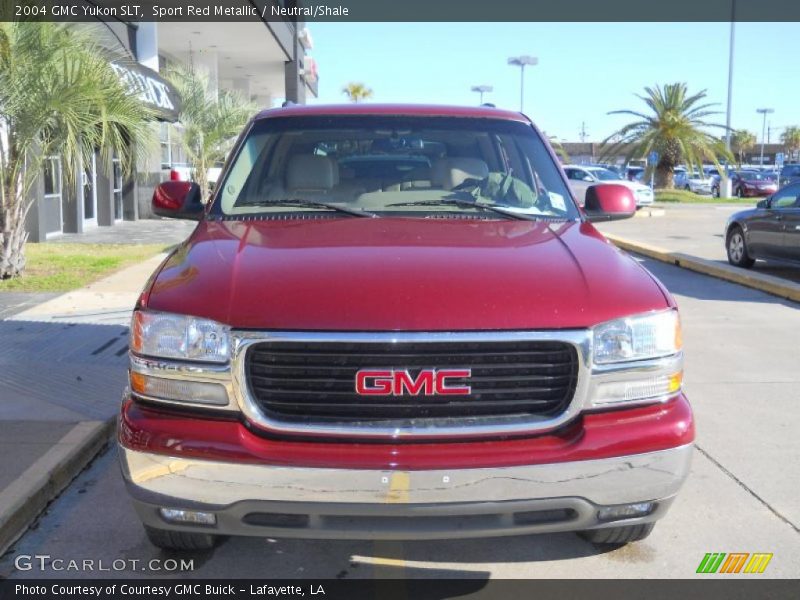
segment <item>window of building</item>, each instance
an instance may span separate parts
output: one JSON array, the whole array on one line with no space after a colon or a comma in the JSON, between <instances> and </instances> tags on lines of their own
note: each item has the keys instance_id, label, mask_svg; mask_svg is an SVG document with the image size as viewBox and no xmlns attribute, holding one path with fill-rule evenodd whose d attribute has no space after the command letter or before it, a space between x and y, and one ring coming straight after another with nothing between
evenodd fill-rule
<instances>
[{"instance_id":1,"label":"window of building","mask_svg":"<svg viewBox=\"0 0 800 600\"><path fill-rule=\"evenodd\" d=\"M43 176L44 182L44 195L47 197L60 197L62 192L62 183L61 162L60 157L47 157L44 162L44 172Z\"/></svg>"},{"instance_id":2,"label":"window of building","mask_svg":"<svg viewBox=\"0 0 800 600\"><path fill-rule=\"evenodd\" d=\"M121 220L123 217L123 177L120 159L115 157L112 161L113 172L112 175L113 178L112 183L113 184L112 191L114 206L114 216L115 220Z\"/></svg>"},{"instance_id":3,"label":"window of building","mask_svg":"<svg viewBox=\"0 0 800 600\"><path fill-rule=\"evenodd\" d=\"M159 134L161 150L161 165L162 169L168 169L175 165L183 164L186 162L184 153L180 141L180 134L176 125L164 122L160 122L160 127Z\"/></svg>"}]
</instances>

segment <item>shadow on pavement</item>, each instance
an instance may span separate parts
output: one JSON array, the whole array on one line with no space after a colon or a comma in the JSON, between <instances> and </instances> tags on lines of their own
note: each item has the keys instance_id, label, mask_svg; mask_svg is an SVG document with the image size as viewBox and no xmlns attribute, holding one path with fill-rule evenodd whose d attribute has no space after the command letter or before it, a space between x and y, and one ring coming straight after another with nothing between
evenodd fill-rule
<instances>
[{"instance_id":1,"label":"shadow on pavement","mask_svg":"<svg viewBox=\"0 0 800 600\"><path fill-rule=\"evenodd\" d=\"M701 300L717 301L748 302L779 304L793 308L798 308L798 304L758 290L679 267L644 257L631 255L644 266L664 284L671 293ZM765 270L760 272L772 274Z\"/></svg>"}]
</instances>

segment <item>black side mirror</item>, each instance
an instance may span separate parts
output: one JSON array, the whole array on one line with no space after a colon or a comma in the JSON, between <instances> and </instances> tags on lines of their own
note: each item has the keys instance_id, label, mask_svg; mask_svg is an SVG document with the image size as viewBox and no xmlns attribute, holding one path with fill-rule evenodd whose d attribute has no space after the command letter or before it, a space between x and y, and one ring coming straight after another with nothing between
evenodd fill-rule
<instances>
[{"instance_id":1,"label":"black side mirror","mask_svg":"<svg viewBox=\"0 0 800 600\"><path fill-rule=\"evenodd\" d=\"M757 208L765 209L770 208L771 202L772 197L769 197L762 200L757 203Z\"/></svg>"},{"instance_id":2,"label":"black side mirror","mask_svg":"<svg viewBox=\"0 0 800 600\"><path fill-rule=\"evenodd\" d=\"M154 214L165 217L195 220L201 220L205 207L201 200L200 188L196 183L184 181L166 181L156 187L152 200L152 207Z\"/></svg>"}]
</instances>

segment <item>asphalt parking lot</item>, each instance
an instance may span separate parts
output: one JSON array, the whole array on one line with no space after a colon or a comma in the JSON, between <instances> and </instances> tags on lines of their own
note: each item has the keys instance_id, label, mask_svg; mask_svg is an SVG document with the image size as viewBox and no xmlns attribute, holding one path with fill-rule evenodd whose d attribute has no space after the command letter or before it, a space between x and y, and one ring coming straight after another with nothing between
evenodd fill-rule
<instances>
[{"instance_id":1,"label":"asphalt parking lot","mask_svg":"<svg viewBox=\"0 0 800 600\"><path fill-rule=\"evenodd\" d=\"M775 554L763 577L797 578L800 574L800 470L790 466L800 460L800 439L795 432L800 412L800 372L797 368L797 333L800 329L798 306L760 292L653 261L643 261L675 295L682 310L686 356L685 388L696 412L698 435L691 476L670 512L647 540L611 551L600 549L570 534L432 542L299 541L253 538L228 540L212 552L192 556L194 567L190 573L170 574L176 577L351 578L691 578L706 552L767 552ZM166 573L139 570L150 559L170 556L150 546L129 504L112 449L97 459L51 506L39 522L0 561L0 577L163 577ZM15 556L37 554L66 559L138 560L137 566L118 572L16 571Z\"/></svg>"},{"instance_id":2,"label":"asphalt parking lot","mask_svg":"<svg viewBox=\"0 0 800 600\"><path fill-rule=\"evenodd\" d=\"M728 264L724 239L726 220L735 212L754 207L758 198L750 204L665 204L660 206L664 211L664 216L637 218L597 224L598 229L605 233L617 235L627 239L721 263ZM800 268L773 261L759 261L753 266L753 271L779 277L800 283Z\"/></svg>"}]
</instances>

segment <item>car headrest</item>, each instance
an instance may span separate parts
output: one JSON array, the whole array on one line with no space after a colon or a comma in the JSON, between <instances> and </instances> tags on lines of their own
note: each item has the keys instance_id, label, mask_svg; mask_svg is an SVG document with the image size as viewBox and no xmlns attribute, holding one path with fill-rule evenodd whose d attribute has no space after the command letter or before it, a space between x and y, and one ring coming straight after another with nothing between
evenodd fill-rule
<instances>
[{"instance_id":1,"label":"car headrest","mask_svg":"<svg viewBox=\"0 0 800 600\"><path fill-rule=\"evenodd\" d=\"M467 179L483 179L487 177L489 173L488 165L482 160L474 158L462 157L452 157L439 159L433 163L431 174L431 181L433 186L448 190L452 189L462 183Z\"/></svg>"},{"instance_id":2,"label":"car headrest","mask_svg":"<svg viewBox=\"0 0 800 600\"><path fill-rule=\"evenodd\" d=\"M329 157L316 155L294 155L289 161L286 174L286 185L288 190L322 190L327 191L333 188L339 181L338 163Z\"/></svg>"}]
</instances>

